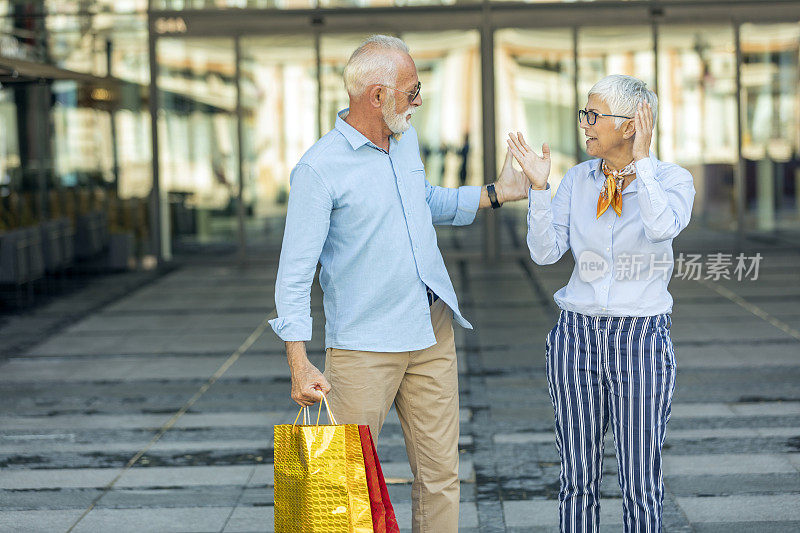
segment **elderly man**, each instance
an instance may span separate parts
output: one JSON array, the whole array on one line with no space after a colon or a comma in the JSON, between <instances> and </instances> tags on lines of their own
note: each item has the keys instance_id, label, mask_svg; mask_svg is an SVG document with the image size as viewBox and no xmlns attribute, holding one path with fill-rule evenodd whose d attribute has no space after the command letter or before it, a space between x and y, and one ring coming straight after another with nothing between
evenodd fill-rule
<instances>
[{"instance_id":1,"label":"elderly man","mask_svg":"<svg viewBox=\"0 0 800 533\"><path fill-rule=\"evenodd\" d=\"M456 296L437 245L434 224L464 225L473 222L477 209L527 197L528 181L522 172L513 170L509 153L498 181L485 187L467 186L451 189L432 186L426 180L416 134L409 121L422 101L417 70L404 42L389 36L372 36L353 53L343 73L351 107L340 112L334 128L313 145L294 168L276 288L277 318L271 321L272 328L285 341L292 382L292 398L301 405L311 405L330 390L330 403L339 423L368 424L376 439L392 403L396 405L414 478L412 489L413 532L456 533L458 525L459 491L458 474L458 391L456 357L452 320L471 328L459 311ZM321 265L320 281L324 294L326 360L324 376L306 358L305 341L311 340L310 289L318 260Z\"/></svg>"},{"instance_id":2,"label":"elderly man","mask_svg":"<svg viewBox=\"0 0 800 533\"><path fill-rule=\"evenodd\" d=\"M661 452L675 383L675 357L670 335L672 299L667 289L673 266L672 240L688 225L695 193L691 173L676 165L659 161L649 152L657 104L656 95L639 79L614 74L601 80L589 92L586 108L578 111L579 125L585 132L587 153L595 158L569 169L552 199L548 189L549 155L537 156L518 134L508 140L513 156L520 162L531 183L529 201L527 241L532 258L538 265L553 264L570 248L576 263L568 284L554 295L562 313L546 342L547 376L555 414L556 440L561 459L560 522L562 531L598 532L604 436L610 421L613 429L623 502L624 531L661 532L663 492Z\"/></svg>"}]
</instances>

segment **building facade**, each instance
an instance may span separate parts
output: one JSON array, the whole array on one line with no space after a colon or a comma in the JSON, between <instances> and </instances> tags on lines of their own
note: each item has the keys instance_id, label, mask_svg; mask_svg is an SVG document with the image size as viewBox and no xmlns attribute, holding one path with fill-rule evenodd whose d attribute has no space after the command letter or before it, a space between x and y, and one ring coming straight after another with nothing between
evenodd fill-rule
<instances>
[{"instance_id":1,"label":"building facade","mask_svg":"<svg viewBox=\"0 0 800 533\"><path fill-rule=\"evenodd\" d=\"M523 130L533 146L549 141L553 156L552 184L556 185L566 169L586 158L576 115L593 83L609 73L639 76L658 92L660 103L655 149L659 156L692 170L697 191L693 224L742 236L759 233L797 243L800 228L800 1L733 1L479 2L372 0L151 0L0 1L0 118L0 232L66 218L79 234L88 215L100 213L108 233L130 235L140 264L152 264L183 251L230 251L242 258L275 248L280 237L291 168L309 146L333 125L336 112L348 104L340 74L350 54L368 34L395 33L409 44L420 74L424 104L414 118L429 181L443 186L493 182L509 130ZM504 251L498 235L503 217L524 220L518 207L487 215L485 238L474 250L495 257Z\"/></svg>"}]
</instances>

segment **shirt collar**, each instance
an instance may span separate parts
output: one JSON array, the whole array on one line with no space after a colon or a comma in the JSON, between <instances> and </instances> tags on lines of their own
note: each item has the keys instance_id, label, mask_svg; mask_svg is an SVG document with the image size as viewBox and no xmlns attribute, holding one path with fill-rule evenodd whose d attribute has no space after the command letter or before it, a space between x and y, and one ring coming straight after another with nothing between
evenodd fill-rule
<instances>
[{"instance_id":1,"label":"shirt collar","mask_svg":"<svg viewBox=\"0 0 800 533\"><path fill-rule=\"evenodd\" d=\"M337 113L337 117L335 123L335 127L348 141L354 150L356 150L365 144L374 145L368 138L345 121L349 113L349 108L345 108ZM402 136L402 132L391 136L395 141L399 141Z\"/></svg>"},{"instance_id":2,"label":"shirt collar","mask_svg":"<svg viewBox=\"0 0 800 533\"><path fill-rule=\"evenodd\" d=\"M587 176L594 180L602 179L600 180L605 182L605 177L602 173L601 168L602 162L602 158L599 158L592 161ZM650 151L650 156L653 160L656 166L657 166L660 161L655 156L654 152Z\"/></svg>"}]
</instances>

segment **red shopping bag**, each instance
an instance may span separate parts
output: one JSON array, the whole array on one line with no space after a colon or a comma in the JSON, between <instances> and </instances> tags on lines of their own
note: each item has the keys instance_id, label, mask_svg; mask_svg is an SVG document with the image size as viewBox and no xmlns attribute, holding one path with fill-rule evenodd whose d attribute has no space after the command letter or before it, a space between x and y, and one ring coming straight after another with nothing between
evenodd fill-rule
<instances>
[{"instance_id":1,"label":"red shopping bag","mask_svg":"<svg viewBox=\"0 0 800 533\"><path fill-rule=\"evenodd\" d=\"M378 457L368 425L358 425L366 471L367 485L370 501L374 533L401 533L393 510Z\"/></svg>"}]
</instances>

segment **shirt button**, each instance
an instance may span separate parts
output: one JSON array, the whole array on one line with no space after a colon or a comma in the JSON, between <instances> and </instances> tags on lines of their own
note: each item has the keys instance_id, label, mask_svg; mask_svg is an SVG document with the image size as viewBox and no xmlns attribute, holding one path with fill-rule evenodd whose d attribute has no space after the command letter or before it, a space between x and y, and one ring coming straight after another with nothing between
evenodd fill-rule
<instances>
[{"instance_id":1,"label":"shirt button","mask_svg":"<svg viewBox=\"0 0 800 533\"><path fill-rule=\"evenodd\" d=\"M610 247L607 247L606 250L609 251L610 251Z\"/></svg>"},{"instance_id":2,"label":"shirt button","mask_svg":"<svg viewBox=\"0 0 800 533\"><path fill-rule=\"evenodd\" d=\"M608 225L608 229L612 229L612 225Z\"/></svg>"}]
</instances>

